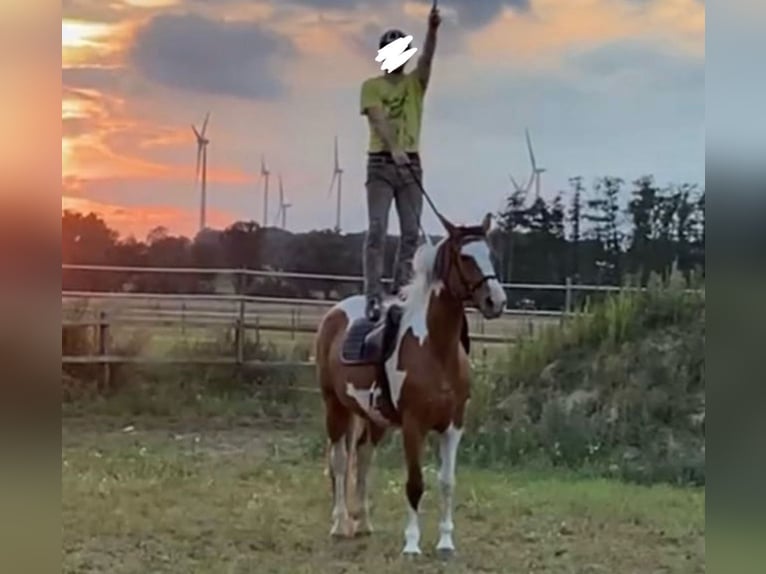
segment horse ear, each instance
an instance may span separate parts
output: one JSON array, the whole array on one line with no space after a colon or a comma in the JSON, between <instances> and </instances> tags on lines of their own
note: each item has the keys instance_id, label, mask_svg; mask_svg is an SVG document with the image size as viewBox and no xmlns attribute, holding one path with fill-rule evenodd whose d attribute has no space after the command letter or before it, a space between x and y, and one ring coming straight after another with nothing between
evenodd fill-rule
<instances>
[{"instance_id":1,"label":"horse ear","mask_svg":"<svg viewBox=\"0 0 766 574\"><path fill-rule=\"evenodd\" d=\"M482 227L485 233L485 234L489 232L491 227L492 217L492 213L487 213L482 223Z\"/></svg>"}]
</instances>

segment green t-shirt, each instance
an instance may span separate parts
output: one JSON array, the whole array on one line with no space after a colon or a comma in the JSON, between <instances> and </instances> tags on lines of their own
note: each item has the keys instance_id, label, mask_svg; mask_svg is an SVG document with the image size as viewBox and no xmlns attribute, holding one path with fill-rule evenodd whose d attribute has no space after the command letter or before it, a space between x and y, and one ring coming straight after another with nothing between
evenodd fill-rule
<instances>
[{"instance_id":1,"label":"green t-shirt","mask_svg":"<svg viewBox=\"0 0 766 574\"><path fill-rule=\"evenodd\" d=\"M401 149L407 152L418 152L424 93L423 86L415 71L406 74L397 82L390 81L384 76L373 77L364 82L361 89L361 113L365 114L370 107L381 106L394 132L396 140ZM385 145L371 126L368 152L388 151Z\"/></svg>"}]
</instances>

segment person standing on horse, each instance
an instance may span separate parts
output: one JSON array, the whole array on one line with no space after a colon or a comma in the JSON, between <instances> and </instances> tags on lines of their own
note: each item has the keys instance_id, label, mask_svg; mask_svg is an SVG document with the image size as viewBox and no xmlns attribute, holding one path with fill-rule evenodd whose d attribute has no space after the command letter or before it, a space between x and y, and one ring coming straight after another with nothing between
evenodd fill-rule
<instances>
[{"instance_id":1,"label":"person standing on horse","mask_svg":"<svg viewBox=\"0 0 766 574\"><path fill-rule=\"evenodd\" d=\"M400 239L394 270L392 293L396 295L411 278L413 257L417 248L423 199L421 193L422 169L419 154L419 142L424 96L429 82L431 67L436 45L436 32L442 20L435 4L429 15L426 39L415 69L405 74L405 64L382 75L367 79L361 87L361 114L367 116L370 134L369 138L366 189L368 208L368 227L363 254L364 268L364 290L367 301L365 314L369 320L376 321L380 318L383 294L381 282L390 208L394 201L400 224ZM400 30L389 30L379 39L380 50L406 35Z\"/></svg>"}]
</instances>

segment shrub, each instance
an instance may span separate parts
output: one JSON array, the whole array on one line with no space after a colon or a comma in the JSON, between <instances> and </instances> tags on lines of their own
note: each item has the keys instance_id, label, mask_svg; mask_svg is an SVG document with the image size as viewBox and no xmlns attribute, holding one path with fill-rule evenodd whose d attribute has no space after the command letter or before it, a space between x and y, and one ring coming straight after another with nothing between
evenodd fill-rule
<instances>
[{"instance_id":1,"label":"shrub","mask_svg":"<svg viewBox=\"0 0 766 574\"><path fill-rule=\"evenodd\" d=\"M474 461L486 464L511 464L541 458L551 465L573 468L591 467L632 480L704 483L704 439L701 428L693 422L704 408L704 292L695 294L677 272L664 281L654 276L645 291L626 289L584 309L561 328L549 328L516 344L498 364L496 374L476 379L473 394L481 399L469 410L467 450Z\"/></svg>"}]
</instances>

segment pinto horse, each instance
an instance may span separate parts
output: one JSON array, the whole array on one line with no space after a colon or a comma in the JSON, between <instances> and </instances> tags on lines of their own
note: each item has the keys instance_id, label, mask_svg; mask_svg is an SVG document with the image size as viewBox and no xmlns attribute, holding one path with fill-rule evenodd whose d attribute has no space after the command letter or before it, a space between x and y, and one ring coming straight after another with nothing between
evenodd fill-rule
<instances>
[{"instance_id":1,"label":"pinto horse","mask_svg":"<svg viewBox=\"0 0 766 574\"><path fill-rule=\"evenodd\" d=\"M426 244L420 247L413 261L414 276L401 299L384 303L384 349L371 358L348 357L349 340L355 325L364 324L364 296L352 296L337 303L323 318L318 329L316 344L317 372L326 412L326 428L329 439L329 468L333 498L331 535L341 537L370 534L372 530L367 489L369 472L375 448L389 428L401 428L407 471L406 493L409 506L403 554L421 554L418 508L423 491L422 458L425 435L432 430L440 434L440 469L439 480L442 503L437 552L448 553L454 552L452 511L457 448L463 431L464 412L470 393L470 375L466 344L461 344L461 333L465 333L464 303L473 303L486 319L499 318L506 305L506 295L495 273L487 239L492 216L488 214L481 225L466 227L444 222L448 235L436 246Z\"/></svg>"}]
</instances>

